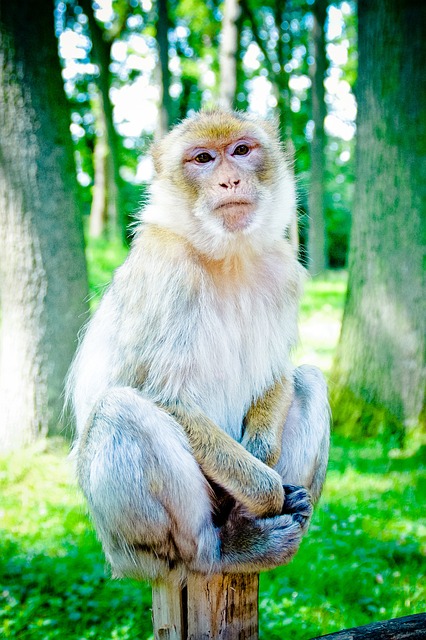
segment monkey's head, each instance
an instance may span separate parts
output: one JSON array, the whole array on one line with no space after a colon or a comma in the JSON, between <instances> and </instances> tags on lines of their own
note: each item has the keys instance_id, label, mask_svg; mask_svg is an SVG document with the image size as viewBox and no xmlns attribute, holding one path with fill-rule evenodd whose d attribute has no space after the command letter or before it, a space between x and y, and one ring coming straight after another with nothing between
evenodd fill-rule
<instances>
[{"instance_id":1,"label":"monkey's head","mask_svg":"<svg viewBox=\"0 0 426 640\"><path fill-rule=\"evenodd\" d=\"M221 258L230 253L241 252L244 245L260 250L282 236L295 214L296 201L294 180L290 164L281 146L277 129L273 123L244 114L216 110L201 112L186 119L153 147L153 157L156 174L151 188L151 201L143 216L145 220L170 229L186 238L200 251L214 258Z\"/></svg>"}]
</instances>

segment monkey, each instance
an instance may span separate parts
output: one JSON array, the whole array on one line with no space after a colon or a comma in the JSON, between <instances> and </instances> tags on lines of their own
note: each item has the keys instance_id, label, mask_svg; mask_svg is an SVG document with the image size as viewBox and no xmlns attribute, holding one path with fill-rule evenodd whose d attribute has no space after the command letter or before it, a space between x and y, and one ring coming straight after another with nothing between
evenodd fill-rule
<instances>
[{"instance_id":1,"label":"monkey","mask_svg":"<svg viewBox=\"0 0 426 640\"><path fill-rule=\"evenodd\" d=\"M296 191L292 168L274 123L239 112L217 110L192 114L152 147L155 176L127 259L115 273L110 286L87 327L70 372L66 390L75 413L77 474L105 553L115 576L127 576L155 581L171 575L182 581L189 570L206 574L260 571L288 562L296 553L323 485L328 457L329 421L326 385L321 373L312 366L293 367L290 354L297 340L297 319L303 276L292 239L296 215Z\"/></svg>"}]
</instances>

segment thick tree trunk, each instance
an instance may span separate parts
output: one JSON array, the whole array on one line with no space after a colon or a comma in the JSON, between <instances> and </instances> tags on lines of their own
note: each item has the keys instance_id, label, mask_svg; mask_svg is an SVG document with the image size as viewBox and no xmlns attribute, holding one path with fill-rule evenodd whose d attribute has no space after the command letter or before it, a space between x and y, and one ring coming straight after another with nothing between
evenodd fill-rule
<instances>
[{"instance_id":1,"label":"thick tree trunk","mask_svg":"<svg viewBox=\"0 0 426 640\"><path fill-rule=\"evenodd\" d=\"M239 40L238 26L238 21L241 11L239 0L225 0L223 7L223 16L219 54L220 77L219 96L219 102L222 107L231 110L234 106L237 84L237 56Z\"/></svg>"},{"instance_id":2,"label":"thick tree trunk","mask_svg":"<svg viewBox=\"0 0 426 640\"><path fill-rule=\"evenodd\" d=\"M27 0L17 3L0 0L0 294L1 316L0 351L0 447L2 451L18 448L47 432L57 432L62 400L63 381L75 348L77 333L84 319L87 282L81 217L76 204L75 173L69 134L69 120L57 53L57 43L54 34L53 5L49 0Z\"/></svg>"},{"instance_id":3,"label":"thick tree trunk","mask_svg":"<svg viewBox=\"0 0 426 640\"><path fill-rule=\"evenodd\" d=\"M312 86L311 94L312 106L312 116L314 127L310 150L311 167L310 174L309 207L309 238L308 242L309 264L309 270L314 275L323 272L327 266L324 195L325 191L325 139L324 122L326 115L325 92L324 83L326 68L325 35L325 25L328 0L316 0L312 7L313 20L312 35L313 56L315 61L310 67Z\"/></svg>"},{"instance_id":4,"label":"thick tree trunk","mask_svg":"<svg viewBox=\"0 0 426 640\"><path fill-rule=\"evenodd\" d=\"M340 342L333 377L336 383L334 391L335 421L346 424L346 429L359 434L391 429L400 433L418 423L424 401L425 379L424 244L425 237L426 113L426 77L424 69L426 54L426 5L420 0L359 0L359 41L357 175L349 265L349 287Z\"/></svg>"}]
</instances>

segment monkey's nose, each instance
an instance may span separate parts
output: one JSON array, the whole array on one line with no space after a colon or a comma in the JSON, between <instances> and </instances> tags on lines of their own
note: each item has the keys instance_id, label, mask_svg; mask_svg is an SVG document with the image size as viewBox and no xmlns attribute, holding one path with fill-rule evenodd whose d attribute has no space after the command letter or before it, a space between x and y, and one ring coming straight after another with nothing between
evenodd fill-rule
<instances>
[{"instance_id":1,"label":"monkey's nose","mask_svg":"<svg viewBox=\"0 0 426 640\"><path fill-rule=\"evenodd\" d=\"M241 180L232 180L230 179L226 182L221 183L218 185L226 189L231 189L235 188L239 185L240 181Z\"/></svg>"},{"instance_id":2,"label":"monkey's nose","mask_svg":"<svg viewBox=\"0 0 426 640\"><path fill-rule=\"evenodd\" d=\"M236 189L236 188L240 183L240 181L238 180L228 180L225 182L221 182L220 181L219 186L224 188L225 189Z\"/></svg>"}]
</instances>

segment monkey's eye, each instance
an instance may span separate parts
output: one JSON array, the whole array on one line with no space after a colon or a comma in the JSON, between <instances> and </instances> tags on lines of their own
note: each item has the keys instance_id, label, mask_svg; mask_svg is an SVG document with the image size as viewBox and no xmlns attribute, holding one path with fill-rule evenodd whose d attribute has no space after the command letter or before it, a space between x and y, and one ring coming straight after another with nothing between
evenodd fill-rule
<instances>
[{"instance_id":1,"label":"monkey's eye","mask_svg":"<svg viewBox=\"0 0 426 640\"><path fill-rule=\"evenodd\" d=\"M201 152L194 158L196 162L202 164L207 163L213 160L214 158L207 152Z\"/></svg>"},{"instance_id":2,"label":"monkey's eye","mask_svg":"<svg viewBox=\"0 0 426 640\"><path fill-rule=\"evenodd\" d=\"M233 153L233 155L242 156L246 155L249 153L250 149L247 144L239 144L235 149Z\"/></svg>"}]
</instances>

